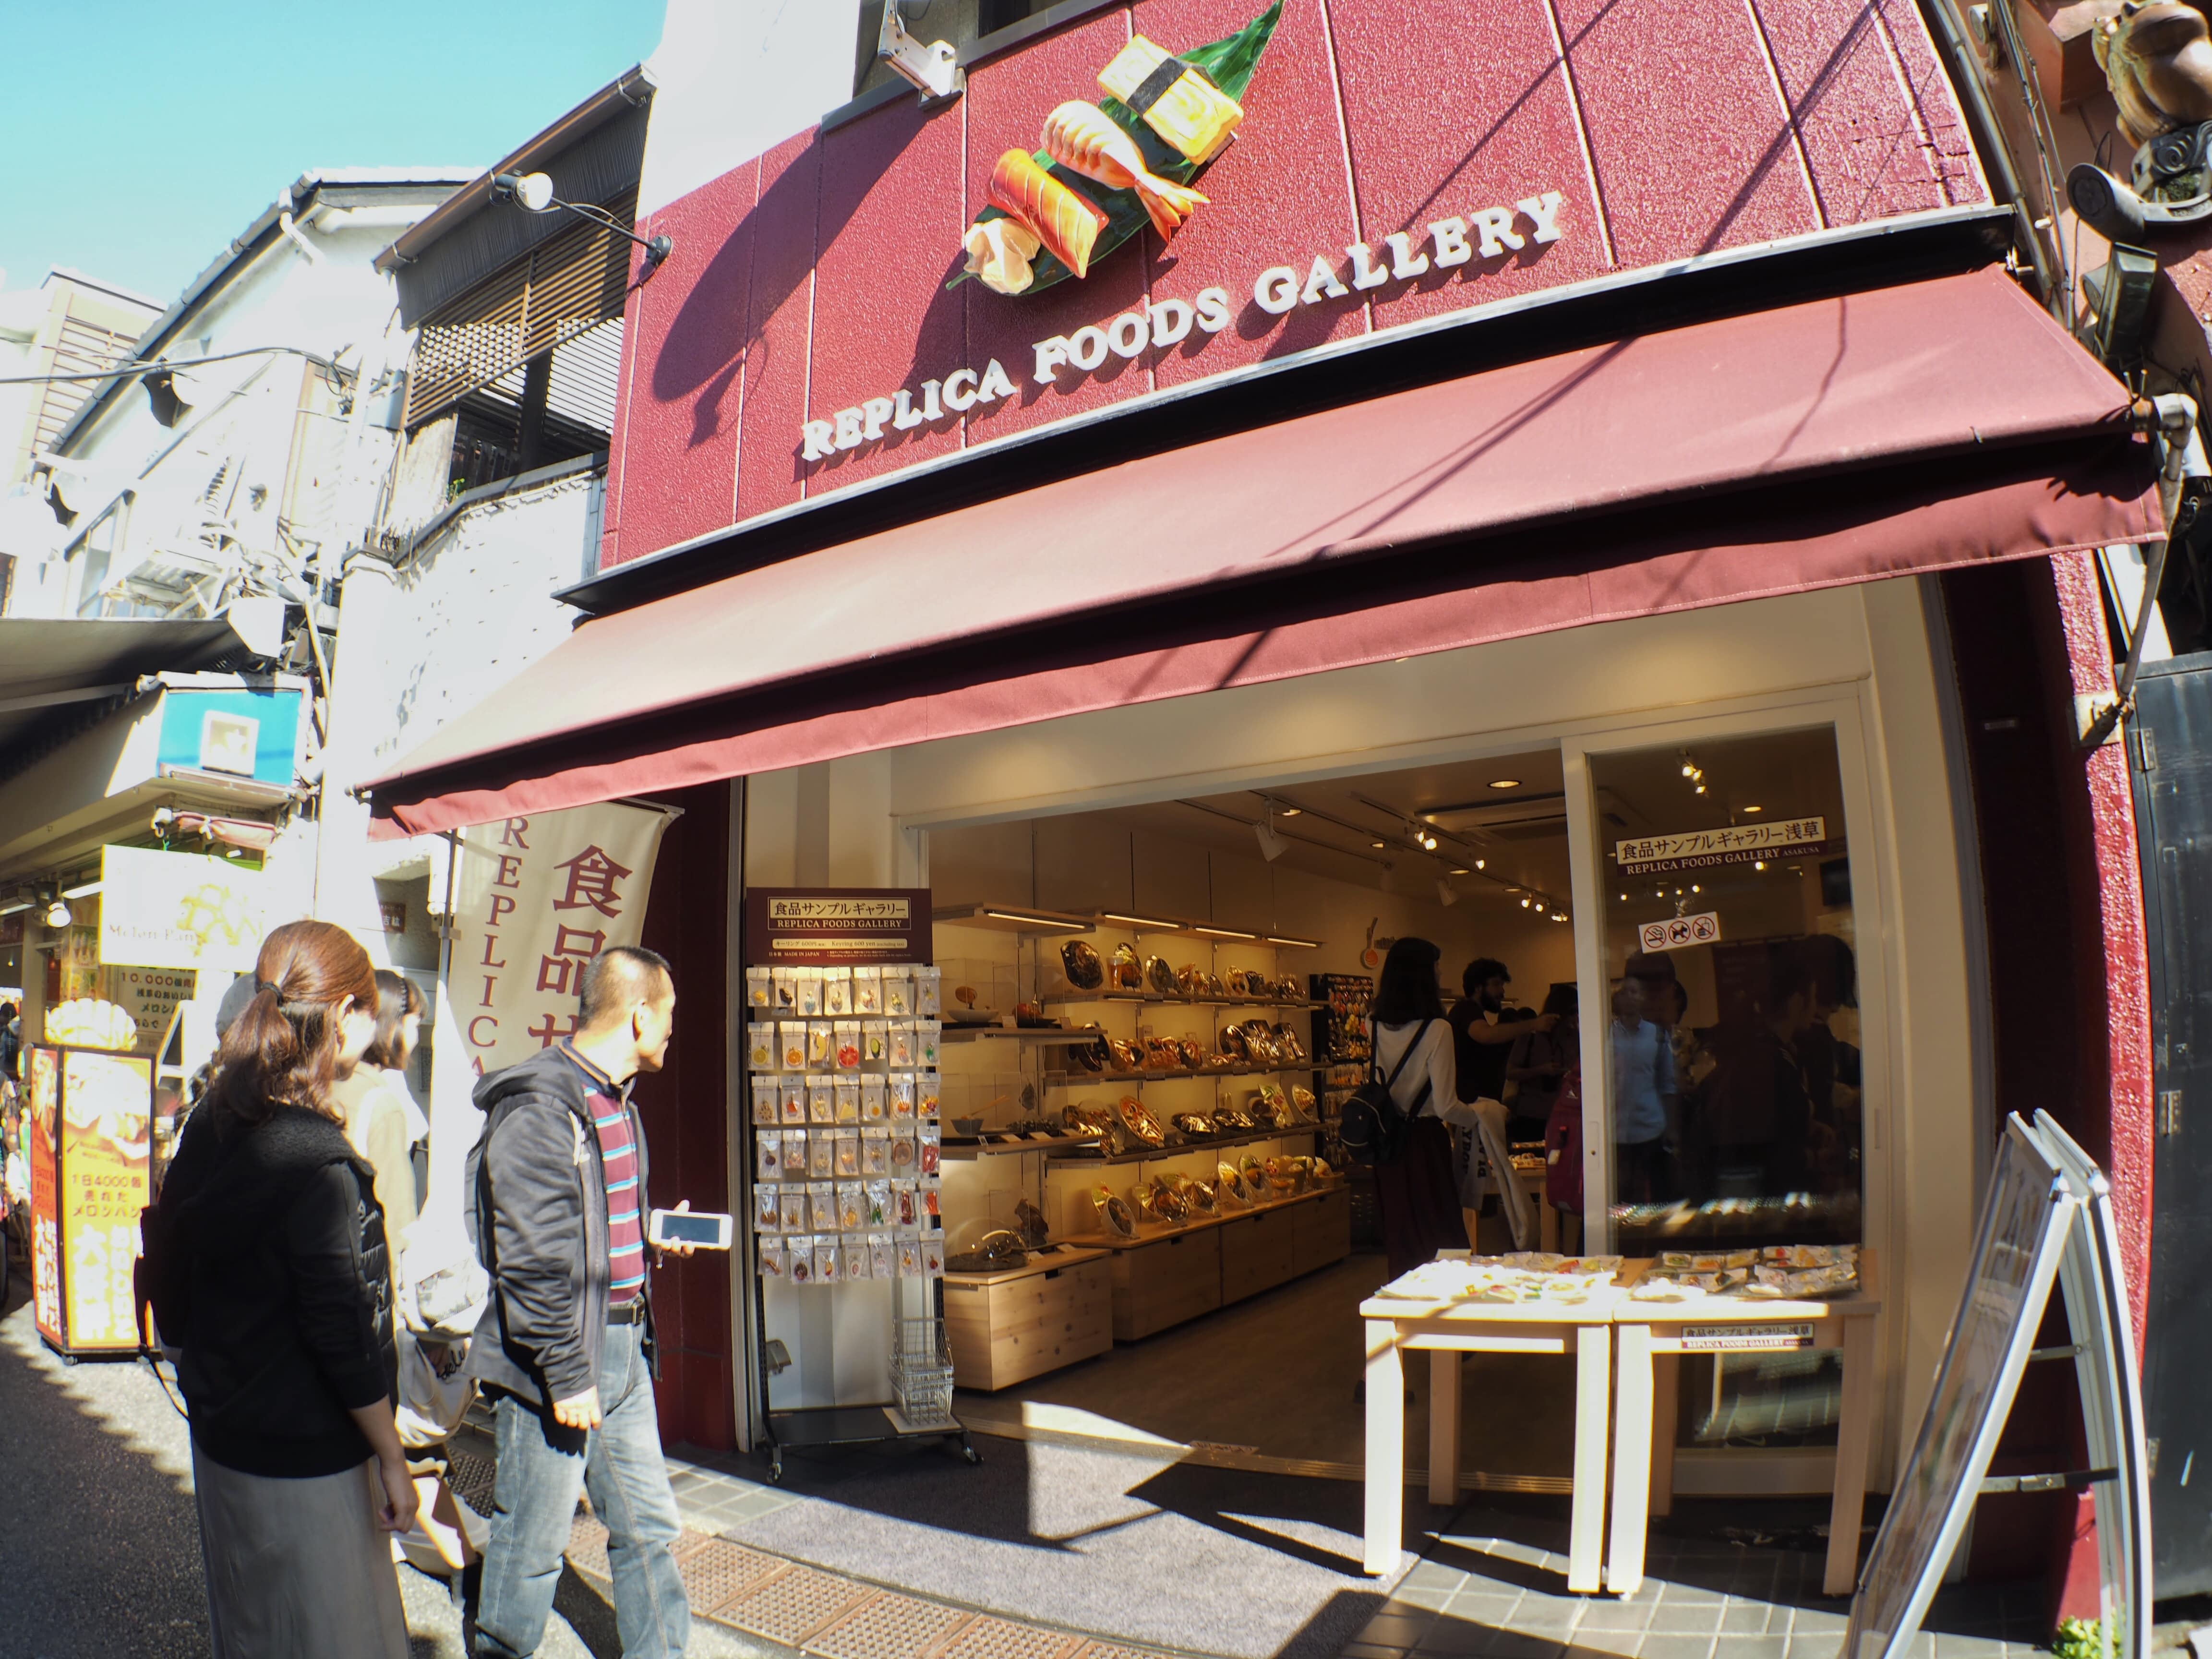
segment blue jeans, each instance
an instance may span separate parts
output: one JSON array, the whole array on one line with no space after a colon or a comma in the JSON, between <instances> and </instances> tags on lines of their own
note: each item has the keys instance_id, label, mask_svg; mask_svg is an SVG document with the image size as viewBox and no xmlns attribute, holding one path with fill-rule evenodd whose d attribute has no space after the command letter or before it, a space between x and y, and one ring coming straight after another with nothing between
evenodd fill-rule
<instances>
[{"instance_id":1,"label":"blue jeans","mask_svg":"<svg viewBox=\"0 0 2212 1659\"><path fill-rule=\"evenodd\" d=\"M637 1325L609 1326L598 1381L604 1422L588 1434L561 1426L513 1397L501 1396L495 1407L497 1466L489 1535L483 1568L474 1651L479 1659L526 1659L535 1653L553 1606L580 1492L588 1490L594 1514L610 1528L609 1556L617 1626L625 1659L680 1659L688 1644L690 1611L672 1549L681 1525L659 1445L653 1384Z\"/></svg>"}]
</instances>

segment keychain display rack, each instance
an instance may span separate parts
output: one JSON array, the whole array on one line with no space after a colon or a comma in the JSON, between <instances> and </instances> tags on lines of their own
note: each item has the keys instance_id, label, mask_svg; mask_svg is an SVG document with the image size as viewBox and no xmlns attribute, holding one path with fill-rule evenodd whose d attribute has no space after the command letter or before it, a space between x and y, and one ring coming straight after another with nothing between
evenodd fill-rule
<instances>
[{"instance_id":1,"label":"keychain display rack","mask_svg":"<svg viewBox=\"0 0 2212 1659\"><path fill-rule=\"evenodd\" d=\"M969 1462L981 1461L951 1408L950 1363L940 1297L945 1247L940 1217L940 972L930 964L883 963L837 967L774 965L747 968L745 1047L759 1404L773 1480L781 1480L785 1450L915 1438L957 1438ZM771 1406L767 1287L776 1283L811 1296L876 1279L891 1284L891 1358L885 1382L889 1403L784 1408Z\"/></svg>"}]
</instances>

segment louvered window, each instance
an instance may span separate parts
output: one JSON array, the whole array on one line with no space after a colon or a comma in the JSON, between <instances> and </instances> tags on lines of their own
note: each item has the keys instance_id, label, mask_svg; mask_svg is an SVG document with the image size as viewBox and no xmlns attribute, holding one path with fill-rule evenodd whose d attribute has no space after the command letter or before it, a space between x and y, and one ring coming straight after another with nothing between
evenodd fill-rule
<instances>
[{"instance_id":1,"label":"louvered window","mask_svg":"<svg viewBox=\"0 0 2212 1659\"><path fill-rule=\"evenodd\" d=\"M56 344L51 373L57 375L98 373L130 356L137 337L113 331L72 314L64 316ZM86 401L102 386L99 381L72 381L50 380L44 391L37 420L35 449L49 451Z\"/></svg>"},{"instance_id":2,"label":"louvered window","mask_svg":"<svg viewBox=\"0 0 2212 1659\"><path fill-rule=\"evenodd\" d=\"M520 370L526 362L622 315L633 243L578 216L571 224L482 283L443 305L424 319L418 334L404 419L410 428ZM633 223L636 197L634 188L601 204L618 224Z\"/></svg>"}]
</instances>

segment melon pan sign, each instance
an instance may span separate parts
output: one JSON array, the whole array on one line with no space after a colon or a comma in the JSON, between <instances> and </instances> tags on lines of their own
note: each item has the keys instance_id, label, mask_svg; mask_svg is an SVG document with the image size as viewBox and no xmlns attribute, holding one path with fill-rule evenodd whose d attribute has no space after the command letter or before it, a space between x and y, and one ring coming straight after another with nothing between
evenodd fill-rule
<instances>
[{"instance_id":1,"label":"melon pan sign","mask_svg":"<svg viewBox=\"0 0 2212 1659\"><path fill-rule=\"evenodd\" d=\"M103 849L100 951L103 964L244 973L252 971L267 926L267 882L264 872L223 858L110 846Z\"/></svg>"}]
</instances>

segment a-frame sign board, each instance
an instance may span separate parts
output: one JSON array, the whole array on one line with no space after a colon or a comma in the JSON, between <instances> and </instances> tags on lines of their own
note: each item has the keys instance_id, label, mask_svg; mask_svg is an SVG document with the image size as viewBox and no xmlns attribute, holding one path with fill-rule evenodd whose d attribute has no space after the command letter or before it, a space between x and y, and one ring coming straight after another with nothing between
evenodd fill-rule
<instances>
[{"instance_id":1,"label":"a-frame sign board","mask_svg":"<svg viewBox=\"0 0 2212 1659\"><path fill-rule=\"evenodd\" d=\"M1855 1595L1842 1659L1898 1659L1914 1638L1968 1521L2027 1364L2033 1357L2075 1358L2092 1468L2066 1479L2095 1493L2106 1659L2148 1659L2151 1615L2148 1478L2135 1352L2106 1181L2094 1162L2043 1112L2031 1126L2014 1114L2006 1123L1963 1298L1950 1329L1930 1401ZM2072 1346L2056 1355L2034 1356L2033 1345L2055 1282L2063 1294Z\"/></svg>"}]
</instances>

